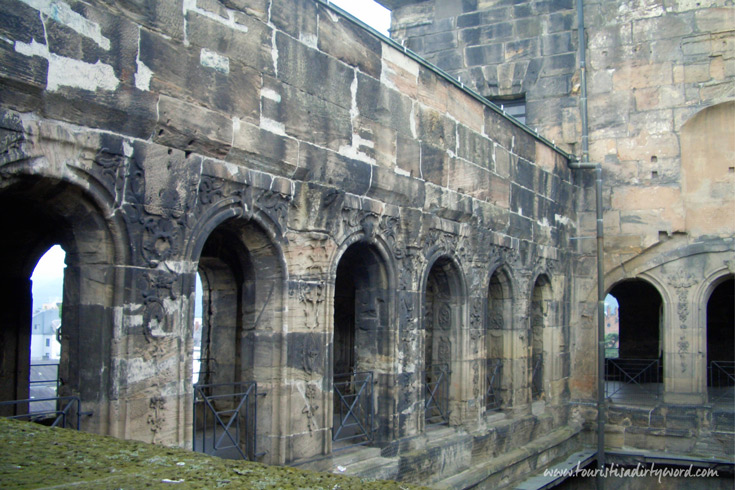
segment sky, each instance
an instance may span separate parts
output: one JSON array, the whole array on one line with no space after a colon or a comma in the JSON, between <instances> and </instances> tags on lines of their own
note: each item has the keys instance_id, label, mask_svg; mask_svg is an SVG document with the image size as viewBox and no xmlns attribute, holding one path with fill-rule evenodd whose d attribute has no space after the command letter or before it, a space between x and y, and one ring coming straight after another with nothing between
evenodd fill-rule
<instances>
[{"instance_id":1,"label":"sky","mask_svg":"<svg viewBox=\"0 0 735 490\"><path fill-rule=\"evenodd\" d=\"M65 252L59 245L55 245L46 252L39 261L31 277L32 282L33 308L34 312L45 303L53 303L61 301L62 297L63 279L65 264Z\"/></svg>"},{"instance_id":2,"label":"sky","mask_svg":"<svg viewBox=\"0 0 735 490\"><path fill-rule=\"evenodd\" d=\"M388 37L388 30L390 26L390 11L386 9L372 0L330 0L328 2L336 5L356 17Z\"/></svg>"}]
</instances>

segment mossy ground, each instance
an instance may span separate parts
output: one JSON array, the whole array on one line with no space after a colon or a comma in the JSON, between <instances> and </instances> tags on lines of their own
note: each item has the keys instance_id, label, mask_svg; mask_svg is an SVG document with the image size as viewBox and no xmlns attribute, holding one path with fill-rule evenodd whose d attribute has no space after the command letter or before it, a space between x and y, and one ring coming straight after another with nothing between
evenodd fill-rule
<instances>
[{"instance_id":1,"label":"mossy ground","mask_svg":"<svg viewBox=\"0 0 735 490\"><path fill-rule=\"evenodd\" d=\"M176 448L170 448L133 441L128 441L70 430L44 427L40 425L0 418L0 488L66 488L87 489L191 488L286 489L323 490L369 489L392 490L421 488L413 485L389 481L365 481L352 477L307 471L286 467L276 467L241 461L226 460Z\"/></svg>"}]
</instances>

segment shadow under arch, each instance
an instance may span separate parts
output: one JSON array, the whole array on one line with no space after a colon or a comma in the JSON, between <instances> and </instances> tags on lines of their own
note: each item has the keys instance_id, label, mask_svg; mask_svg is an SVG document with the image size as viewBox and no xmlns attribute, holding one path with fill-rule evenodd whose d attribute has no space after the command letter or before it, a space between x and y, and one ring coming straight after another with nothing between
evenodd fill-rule
<instances>
[{"instance_id":1,"label":"shadow under arch","mask_svg":"<svg viewBox=\"0 0 735 490\"><path fill-rule=\"evenodd\" d=\"M605 358L605 368L606 396L614 400L634 402L654 399L661 396L664 378L666 302L658 287L647 278L637 277L620 280L610 287L607 294L611 295L618 301L618 358Z\"/></svg>"},{"instance_id":2,"label":"shadow under arch","mask_svg":"<svg viewBox=\"0 0 735 490\"><path fill-rule=\"evenodd\" d=\"M511 369L511 360L504 347L508 333L513 327L513 286L510 272L505 264L500 264L491 273L487 288L487 301L484 339L485 337L485 387L484 402L486 410L497 410L510 403L510 388L509 384Z\"/></svg>"},{"instance_id":3,"label":"shadow under arch","mask_svg":"<svg viewBox=\"0 0 735 490\"><path fill-rule=\"evenodd\" d=\"M548 381L549 370L545 368L550 362L549 346L546 338L550 333L549 327L553 326L555 315L552 286L549 275L545 272L541 272L535 277L531 291L530 299L529 324L530 329L528 351L528 371L530 375L531 401L541 400L547 397L546 388Z\"/></svg>"},{"instance_id":4,"label":"shadow under arch","mask_svg":"<svg viewBox=\"0 0 735 490\"><path fill-rule=\"evenodd\" d=\"M701 309L705 313L706 337L706 369L699 371L706 373L706 378L704 385L708 390L708 398L710 403L721 403L731 407L735 398L735 274L719 270L717 275L709 278L702 296L703 300Z\"/></svg>"},{"instance_id":5,"label":"shadow under arch","mask_svg":"<svg viewBox=\"0 0 735 490\"><path fill-rule=\"evenodd\" d=\"M390 392L396 370L396 329L394 292L396 288L394 266L387 245L378 237L367 238L363 233L356 233L348 238L337 250L330 273L330 283L334 284L331 353L328 371L331 375L333 390L333 425L332 434L334 447L360 443L384 443L392 440L395 435L395 394ZM355 399L359 391L363 399ZM376 388L367 387L369 382Z\"/></svg>"},{"instance_id":6,"label":"shadow under arch","mask_svg":"<svg viewBox=\"0 0 735 490\"><path fill-rule=\"evenodd\" d=\"M27 398L31 317L31 289L30 276L40 257L54 244L59 244L66 251L66 266L64 278L59 377L59 396L78 396L82 403L82 410L93 414L82 419L82 428L89 431L121 436L125 430L117 419L111 421L113 394L116 390L116 371L112 360L125 353L116 351L114 307L122 303L122 275L115 266L126 262L127 253L125 228L118 216L109 209L105 194L100 192L92 181L77 183L55 176L17 173L0 186L0 225L3 231L0 246L4 269L0 308L1 328L0 395L4 400Z\"/></svg>"},{"instance_id":7,"label":"shadow under arch","mask_svg":"<svg viewBox=\"0 0 735 490\"><path fill-rule=\"evenodd\" d=\"M467 321L467 289L463 273L457 262L451 255L438 251L428 261L422 280L422 318L424 355L423 370L423 401L425 414L423 421L425 426L440 424L459 424L463 420L464 412L463 399L467 397L470 387L461 381L470 379L468 364L465 360L465 349Z\"/></svg>"},{"instance_id":8,"label":"shadow under arch","mask_svg":"<svg viewBox=\"0 0 735 490\"><path fill-rule=\"evenodd\" d=\"M223 397L215 404L217 409L228 409L227 403L237 404L236 398L226 398L249 383L257 382L257 392L263 396L248 400L248 414L242 413L240 441L242 451L251 460L267 453L268 462L283 463L283 450L278 441L281 412L279 390L285 361L283 332L286 288L286 271L282 249L260 213L244 216L242 207L236 200L225 200L208 209L193 228L191 237L185 249L186 256L195 264L195 270L188 274L186 290L190 296L194 293L195 275L199 273L202 283L203 314L200 375L198 384L208 388L202 388L202 395ZM187 336L187 366L193 362L193 337ZM193 330L195 301L191 298L189 310L189 335ZM195 427L204 426L203 415L198 411ZM211 453L214 448L198 443L198 448ZM253 419L249 418L255 409L265 415ZM225 451L220 456L235 457Z\"/></svg>"}]
</instances>

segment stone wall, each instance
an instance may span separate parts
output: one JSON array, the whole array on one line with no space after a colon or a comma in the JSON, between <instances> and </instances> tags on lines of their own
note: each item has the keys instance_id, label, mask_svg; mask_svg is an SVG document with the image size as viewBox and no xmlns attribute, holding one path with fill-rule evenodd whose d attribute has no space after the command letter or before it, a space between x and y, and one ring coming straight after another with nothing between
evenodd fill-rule
<instances>
[{"instance_id":1,"label":"stone wall","mask_svg":"<svg viewBox=\"0 0 735 490\"><path fill-rule=\"evenodd\" d=\"M735 185L734 109L735 87L735 11L730 1L618 1L584 1L590 161L602 163L605 248L606 290L635 278L651 285L662 298L660 345L665 403L714 404L707 391L707 301L717 285L733 277L734 225L732 214ZM383 1L393 9L392 35L487 98L524 96L526 103L526 123L581 157L580 74L576 1L431 1ZM585 196L580 208L579 250L589 258L575 263L574 308L572 315L572 398L589 399L595 394L596 359L588 353L596 351L594 254L595 214L592 175L585 175ZM638 448L654 448L642 439L637 439Z\"/></svg>"},{"instance_id":2,"label":"stone wall","mask_svg":"<svg viewBox=\"0 0 735 490\"><path fill-rule=\"evenodd\" d=\"M547 460L544 435L550 435L548 448L575 444L567 410L573 254L569 239L576 234L575 186L564 155L427 67L314 0L82 2L6 0L0 18L0 199L7 280L4 284L2 381L7 398L23 398L28 316L19 305L29 304L29 273L48 246L59 242L67 252L62 345L62 394L82 396L86 429L122 437L188 447L192 445L192 378L195 275L204 283L205 380L218 383L258 382L257 448L263 461L279 464L331 454L337 407L333 393L337 346L355 355L352 367L371 370L376 427L372 444L393 455L410 452L403 473L420 482L448 477L472 464L471 455L499 455L499 447L513 447L518 469ZM465 439L463 456L437 476L432 472L449 450L436 441L431 452L416 442L426 435L425 341L430 330L451 380L443 396L449 410L443 423ZM502 405L486 411L486 359L502 359ZM542 353L544 361L531 408L532 351ZM347 329L335 326L344 310L354 312ZM492 420L506 420L496 439ZM501 477L504 467L494 467L483 475ZM543 432L515 429L543 424Z\"/></svg>"}]
</instances>

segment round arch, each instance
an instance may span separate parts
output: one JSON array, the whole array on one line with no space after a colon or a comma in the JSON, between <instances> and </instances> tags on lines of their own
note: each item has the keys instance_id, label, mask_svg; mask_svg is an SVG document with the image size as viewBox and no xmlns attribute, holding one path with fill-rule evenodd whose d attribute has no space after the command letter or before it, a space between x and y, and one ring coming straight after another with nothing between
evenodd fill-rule
<instances>
[{"instance_id":1,"label":"round arch","mask_svg":"<svg viewBox=\"0 0 735 490\"><path fill-rule=\"evenodd\" d=\"M396 331L398 327L395 312L395 265L386 243L378 236L368 236L361 232L356 232L346 238L335 251L330 262L328 294L331 314L326 325L331 337L328 371L334 394L332 408L332 434L335 444L388 441L394 438L396 430L394 416L397 402L391 388L396 371L397 353ZM342 426L348 414L348 407L341 400L339 393L357 391L368 379L372 379L371 393L366 393L364 402L374 409L375 420L368 423L374 427L372 434L353 434Z\"/></svg>"},{"instance_id":2,"label":"round arch","mask_svg":"<svg viewBox=\"0 0 735 490\"><path fill-rule=\"evenodd\" d=\"M17 169L0 186L0 217L4 234L0 244L4 266L2 321L2 392L7 400L28 398L28 384L31 301L30 276L40 256L54 244L60 244L66 253L61 334L62 351L59 366L59 396L78 396L82 402L82 410L92 412L92 416L83 418L83 427L89 431L119 435L125 432L119 418L111 419L110 414L115 412L111 395L118 388L113 359L125 354L117 351L115 306L121 306L124 277L116 265L126 263L129 253L126 229L119 215L112 211L108 193L86 174L61 172L53 165Z\"/></svg>"},{"instance_id":3,"label":"round arch","mask_svg":"<svg viewBox=\"0 0 735 490\"><path fill-rule=\"evenodd\" d=\"M423 421L425 425L442 424L460 424L466 416L466 402L472 395L470 363L468 353L467 290L465 278L457 260L450 254L437 251L428 261L422 277L421 300L423 343L423 395L425 414Z\"/></svg>"}]
</instances>

